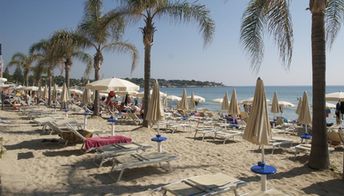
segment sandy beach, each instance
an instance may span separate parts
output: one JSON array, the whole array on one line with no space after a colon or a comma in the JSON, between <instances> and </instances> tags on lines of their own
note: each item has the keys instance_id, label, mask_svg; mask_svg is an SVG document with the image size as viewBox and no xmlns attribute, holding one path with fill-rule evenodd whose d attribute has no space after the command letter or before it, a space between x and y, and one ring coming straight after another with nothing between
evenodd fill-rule
<instances>
[{"instance_id":1,"label":"sandy beach","mask_svg":"<svg viewBox=\"0 0 344 196\"><path fill-rule=\"evenodd\" d=\"M199 139L193 140L194 130L187 128L185 132L169 133L163 133L168 139L163 145L163 150L174 154L178 157L176 161L171 162L172 170L167 172L154 166L126 170L121 181L115 184L119 172L110 172L112 164L106 164L99 169L94 162L95 153L86 153L80 150L82 144L67 146L55 140L48 140L53 138L58 139L58 135L42 135L39 127L22 118L15 111L0 111L0 117L12 123L0 125L0 133L4 140L4 145L7 150L0 160L1 195L162 195L162 193L154 190L163 185L185 178L197 175L216 173L220 172L248 182L248 185L238 189L240 195L260 189L260 178L250 171L250 167L262 158L258 147L238 137L224 144L219 141L213 141L210 137L203 141ZM313 171L306 166L308 155L300 154L295 158L292 150L287 148L277 149L271 156L271 148L266 148L266 163L277 167L277 173L268 177L268 187L277 189L288 195L344 195L343 183L341 179L343 152L343 148L338 148L330 154L331 169L323 171ZM152 151L156 151L156 143L149 141L155 135L155 131L133 125L116 125L117 134L131 137L135 142L153 145ZM88 122L88 128L96 130L103 130L104 134L111 135L111 127L104 119L92 117ZM277 135L293 139L295 143L299 142L299 137L288 135ZM82 121L82 116L69 116L75 118ZM223 195L234 195L231 191Z\"/></svg>"}]
</instances>

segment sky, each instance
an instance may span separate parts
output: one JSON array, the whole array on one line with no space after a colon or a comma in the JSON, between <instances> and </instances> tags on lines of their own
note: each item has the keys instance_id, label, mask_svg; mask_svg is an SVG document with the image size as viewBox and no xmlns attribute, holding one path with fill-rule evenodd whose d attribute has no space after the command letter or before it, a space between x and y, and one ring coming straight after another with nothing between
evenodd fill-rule
<instances>
[{"instance_id":1,"label":"sky","mask_svg":"<svg viewBox=\"0 0 344 196\"><path fill-rule=\"evenodd\" d=\"M151 55L151 78L168 79L179 79L221 82L229 86L240 86L255 85L257 77L261 77L266 85L312 85L311 49L311 15L307 9L309 0L293 0L290 5L294 34L294 45L292 62L289 69L284 68L279 58L278 50L271 37L266 32L264 41L265 45L264 58L259 73L251 68L249 56L245 52L240 41L240 28L242 15L249 1L245 0L198 0L197 2L206 5L216 25L213 41L204 48L202 36L196 23L171 23L168 16L159 19L155 21L156 30ZM17 52L27 53L31 45L43 39L49 38L55 31L63 29L68 30L74 30L82 19L84 4L85 0L0 0L0 43L2 43L4 62L9 62L10 58ZM128 24L123 39L135 45L139 52L138 68L131 75L131 56L125 53L104 52L104 62L101 68L101 78L116 77L122 78L129 77L142 78L144 73L144 53L142 39L142 34L139 28L143 26L143 22ZM344 85L343 68L344 57L343 53L344 47L343 30L341 30L332 48L327 50L327 59L326 78L327 85ZM80 78L86 66L75 60L71 72L73 78ZM104 12L117 7L116 0L104 0ZM95 50L87 50L88 54L94 55ZM89 78L95 77L92 72ZM60 75L60 70L55 72Z\"/></svg>"}]
</instances>

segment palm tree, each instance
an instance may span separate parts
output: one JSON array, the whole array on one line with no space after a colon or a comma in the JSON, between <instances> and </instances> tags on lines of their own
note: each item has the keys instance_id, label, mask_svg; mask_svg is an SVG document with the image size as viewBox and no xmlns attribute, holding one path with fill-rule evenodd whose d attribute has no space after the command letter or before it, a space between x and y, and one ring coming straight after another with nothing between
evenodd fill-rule
<instances>
[{"instance_id":1,"label":"palm tree","mask_svg":"<svg viewBox=\"0 0 344 196\"><path fill-rule=\"evenodd\" d=\"M24 81L25 82L23 82L25 86L29 86L29 73L31 69L32 65L32 64L34 61L34 57L31 55L26 55L22 53L18 52L13 55L8 65L10 67L14 65L15 65L22 68L23 69Z\"/></svg>"},{"instance_id":2,"label":"palm tree","mask_svg":"<svg viewBox=\"0 0 344 196\"><path fill-rule=\"evenodd\" d=\"M118 52L130 52L132 59L132 71L134 70L138 56L138 52L136 48L132 44L120 40L123 34L125 23L119 12L113 11L103 15L101 11L102 7L102 0L87 0L85 6L83 20L79 26L79 32L86 40L85 44L90 47L95 49L94 61L93 64L95 72L95 80L100 80L100 69L103 62L103 50L112 50ZM95 92L94 107L94 114L99 116L99 96L98 91Z\"/></svg>"},{"instance_id":3,"label":"palm tree","mask_svg":"<svg viewBox=\"0 0 344 196\"><path fill-rule=\"evenodd\" d=\"M154 21L159 18L163 16L170 16L172 20L179 21L189 22L192 20L196 21L199 24L200 30L203 34L204 41L206 44L210 42L215 28L214 21L210 18L208 9L204 5L200 5L195 3L182 2L178 1L174 2L167 0L152 0L148 1L134 0L119 0L123 7L121 9L124 14L126 13L129 17L134 17L132 18L138 19L142 18L144 21L144 26L141 30L143 35L144 53L144 97L143 101L144 107L144 115L145 117L148 110L150 79L151 57L151 48L153 43L153 39L156 28L154 25ZM144 126L148 126L148 123L145 119Z\"/></svg>"},{"instance_id":4,"label":"palm tree","mask_svg":"<svg viewBox=\"0 0 344 196\"><path fill-rule=\"evenodd\" d=\"M74 32L62 30L61 30L54 33L51 39L54 48L53 49L56 56L64 61L65 77L65 82L68 89L70 86L70 71L72 64L72 59L75 58L82 62L84 62L87 66L86 70L90 70L92 66L92 57L88 54L80 50L84 45L84 38L78 34Z\"/></svg>"},{"instance_id":5,"label":"palm tree","mask_svg":"<svg viewBox=\"0 0 344 196\"><path fill-rule=\"evenodd\" d=\"M312 64L313 80L312 84L313 96L313 119L312 123L313 131L312 145L311 152L308 164L310 168L319 169L325 169L329 167L329 160L326 125L325 104L325 96L326 82L325 78L326 62L326 55L325 28L326 30L329 46L333 43L341 24L344 13L344 2L341 0L310 0L309 7L312 17L312 28L311 32L312 52ZM253 68L259 69L263 55L263 28L265 24L269 32L275 39L284 65L289 66L292 57L293 41L293 33L289 10L289 0L270 1L256 0L251 0L243 15L241 30L241 40L245 49L251 57Z\"/></svg>"},{"instance_id":6,"label":"palm tree","mask_svg":"<svg viewBox=\"0 0 344 196\"><path fill-rule=\"evenodd\" d=\"M51 40L42 40L38 42L33 44L30 49L30 54L31 54L36 56L37 66L39 66L40 71L43 71L40 74L43 72L46 72L48 77L48 84L49 88L48 90L49 94L48 99L48 104L50 107L51 103L51 90L53 74L53 70L60 64L61 64L61 58L54 53L54 47Z\"/></svg>"}]
</instances>

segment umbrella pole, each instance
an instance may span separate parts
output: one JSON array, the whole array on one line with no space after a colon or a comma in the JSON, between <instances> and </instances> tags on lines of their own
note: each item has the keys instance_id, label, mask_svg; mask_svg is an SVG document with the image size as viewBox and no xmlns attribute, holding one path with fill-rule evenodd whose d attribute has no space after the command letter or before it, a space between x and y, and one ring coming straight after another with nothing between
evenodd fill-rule
<instances>
[{"instance_id":1,"label":"umbrella pole","mask_svg":"<svg viewBox=\"0 0 344 196\"><path fill-rule=\"evenodd\" d=\"M261 177L261 191L266 192L267 190L267 175L262 174ZM262 162L265 166L265 158L264 145L261 146L262 156Z\"/></svg>"},{"instance_id":2,"label":"umbrella pole","mask_svg":"<svg viewBox=\"0 0 344 196\"><path fill-rule=\"evenodd\" d=\"M305 126L305 133L308 134L307 125L306 123Z\"/></svg>"},{"instance_id":3,"label":"umbrella pole","mask_svg":"<svg viewBox=\"0 0 344 196\"><path fill-rule=\"evenodd\" d=\"M84 117L84 129L86 129L87 123L87 114L85 114Z\"/></svg>"}]
</instances>

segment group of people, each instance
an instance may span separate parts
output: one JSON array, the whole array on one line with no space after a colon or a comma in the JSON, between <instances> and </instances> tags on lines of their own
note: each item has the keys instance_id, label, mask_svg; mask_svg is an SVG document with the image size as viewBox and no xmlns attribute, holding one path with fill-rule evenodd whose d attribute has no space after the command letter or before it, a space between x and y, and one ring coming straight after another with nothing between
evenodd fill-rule
<instances>
[{"instance_id":1,"label":"group of people","mask_svg":"<svg viewBox=\"0 0 344 196\"><path fill-rule=\"evenodd\" d=\"M102 100L106 108L109 112L115 112L113 111L123 112L142 113L143 110L139 107L137 98L135 98L132 100L129 95L130 94L126 94L122 101L119 102L117 99L116 93L114 91L110 91L107 97L102 97Z\"/></svg>"}]
</instances>

